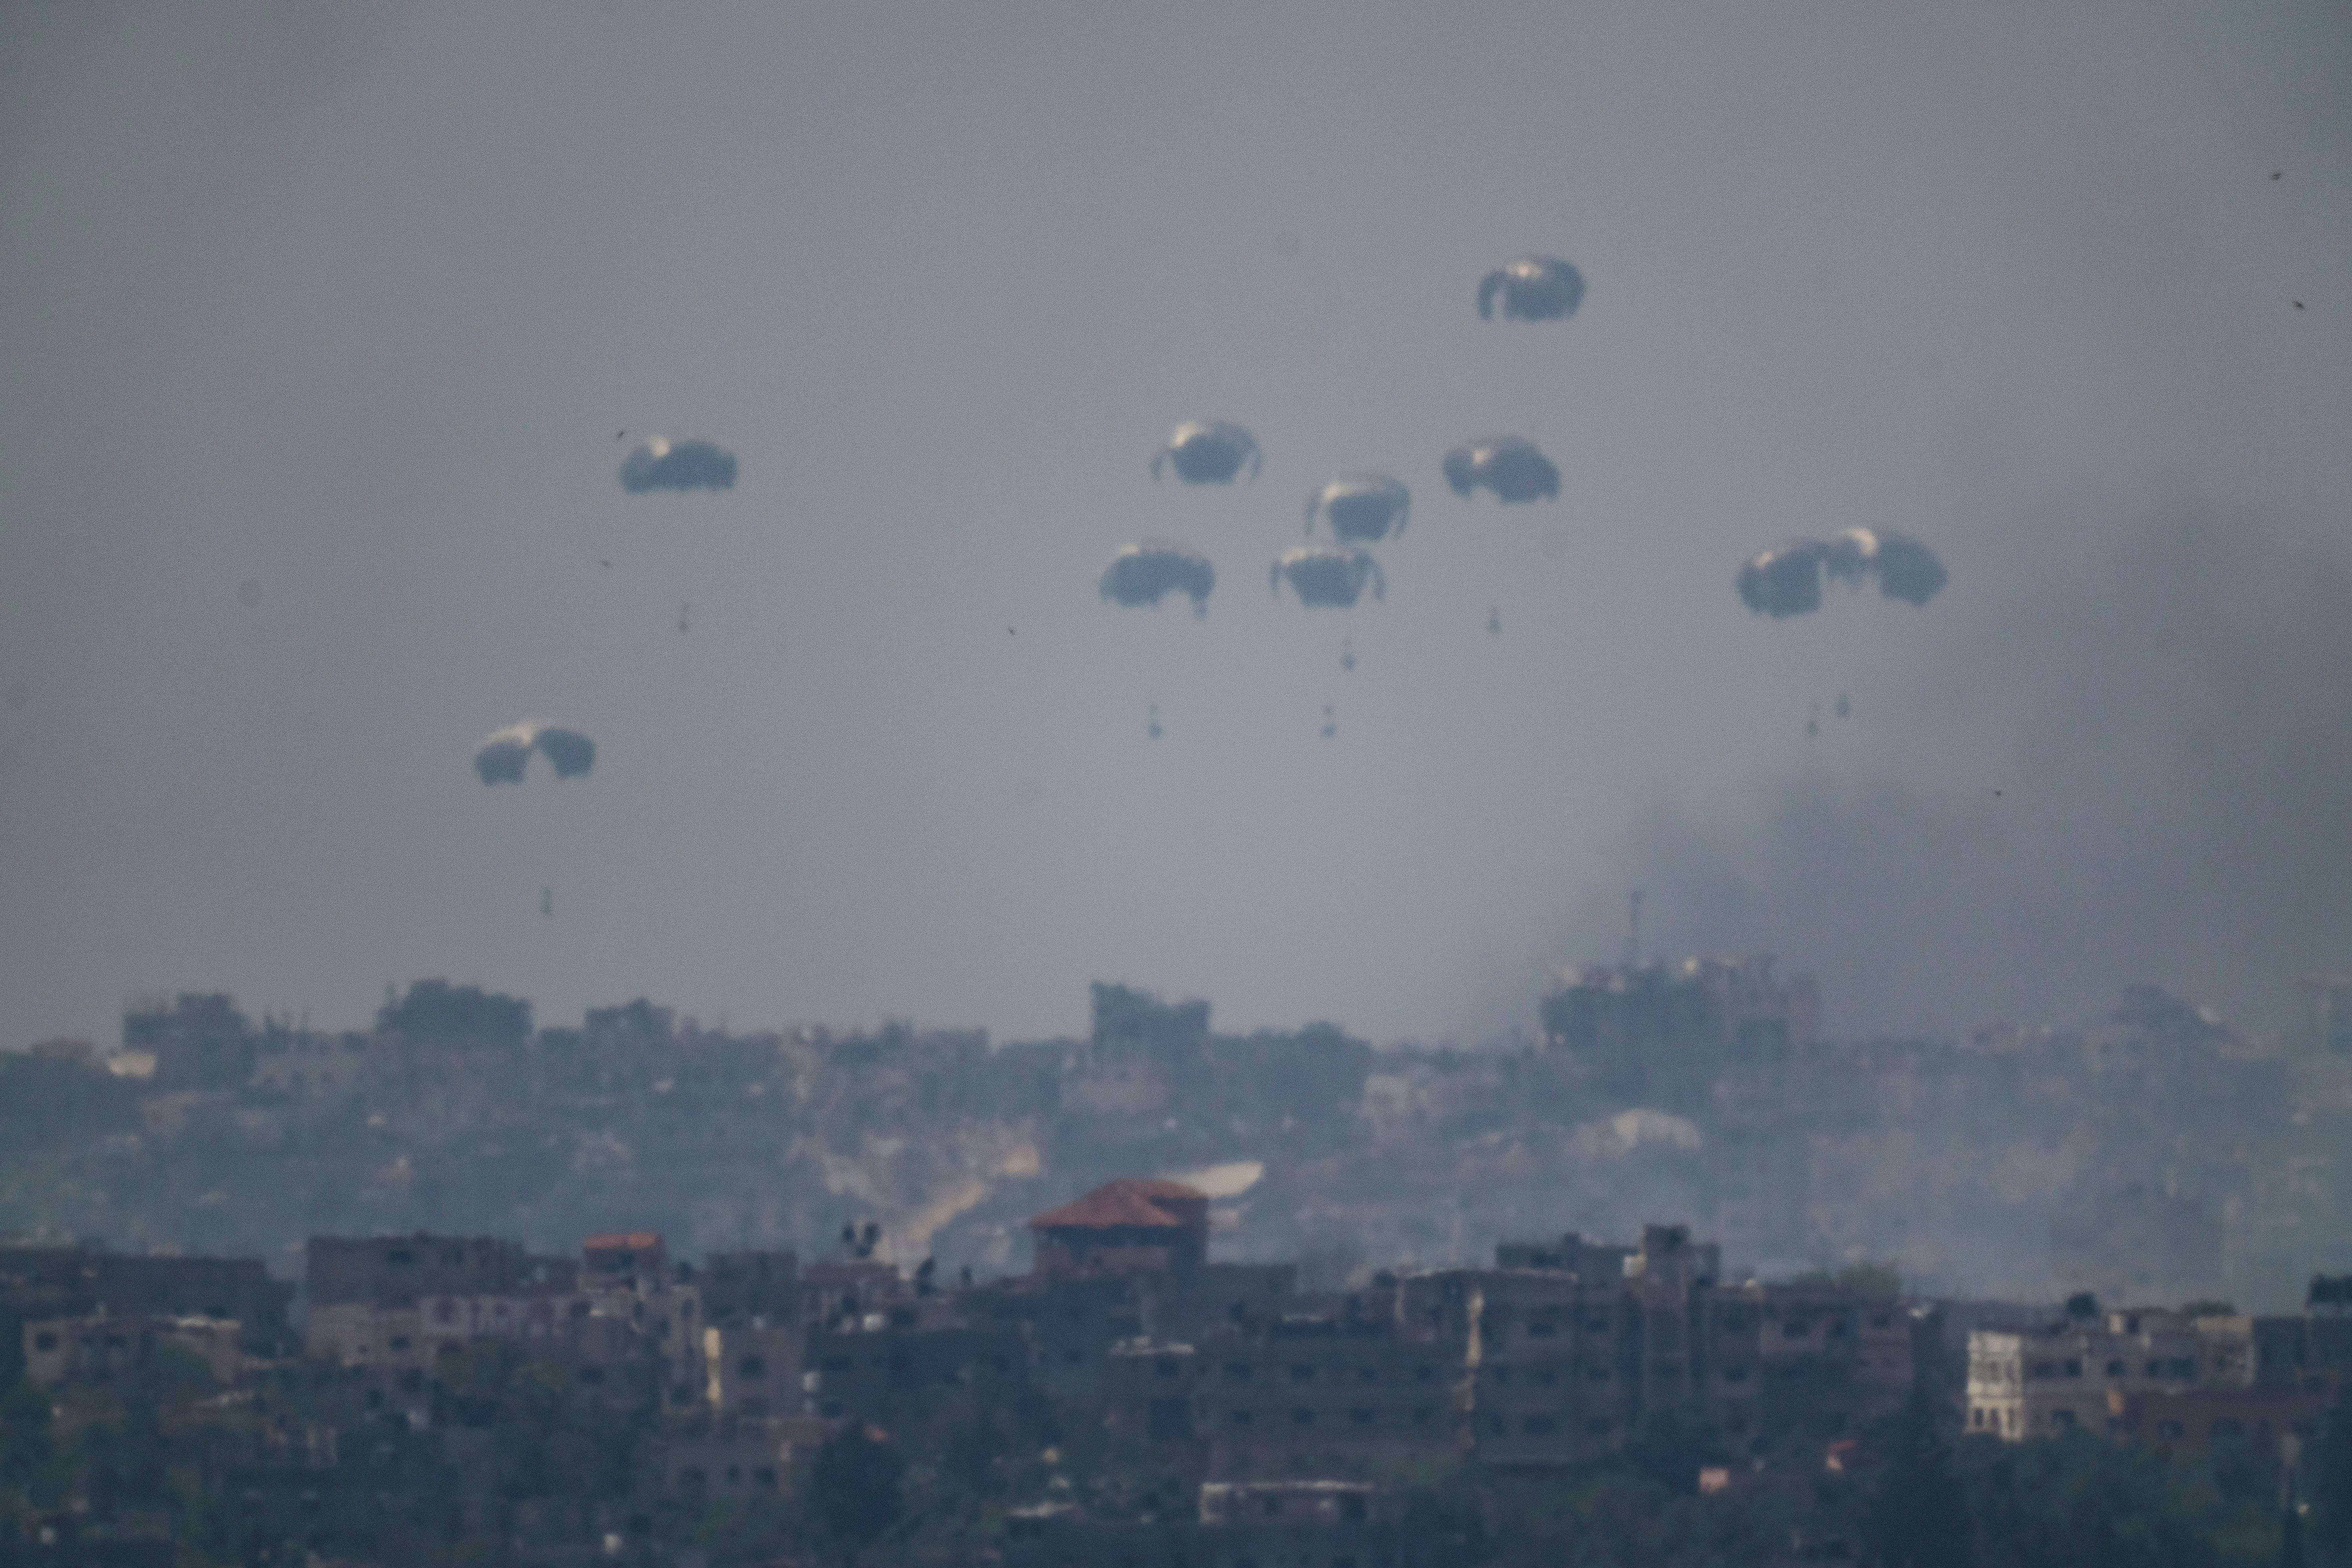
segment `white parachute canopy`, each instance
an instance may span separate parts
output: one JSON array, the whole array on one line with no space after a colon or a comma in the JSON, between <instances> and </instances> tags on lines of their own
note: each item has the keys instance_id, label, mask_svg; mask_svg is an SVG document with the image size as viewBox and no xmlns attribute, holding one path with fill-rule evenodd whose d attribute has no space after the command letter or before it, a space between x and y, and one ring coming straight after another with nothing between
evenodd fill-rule
<instances>
[{"instance_id":1,"label":"white parachute canopy","mask_svg":"<svg viewBox=\"0 0 2352 1568\"><path fill-rule=\"evenodd\" d=\"M534 750L546 756L559 779L585 775L593 767L596 747L591 739L582 732L538 720L525 720L490 732L474 756L474 764L484 784L523 782L529 760Z\"/></svg>"}]
</instances>

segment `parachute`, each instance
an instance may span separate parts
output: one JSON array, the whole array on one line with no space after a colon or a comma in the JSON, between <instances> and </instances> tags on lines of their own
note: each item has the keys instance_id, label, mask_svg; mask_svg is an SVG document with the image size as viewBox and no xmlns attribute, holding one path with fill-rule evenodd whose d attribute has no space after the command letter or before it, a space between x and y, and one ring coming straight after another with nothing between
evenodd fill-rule
<instances>
[{"instance_id":1,"label":"parachute","mask_svg":"<svg viewBox=\"0 0 2352 1568\"><path fill-rule=\"evenodd\" d=\"M621 467L619 476L623 489L634 494L659 489L688 490L696 489L731 489L737 479L737 459L732 454L707 440L654 436L632 449Z\"/></svg>"},{"instance_id":2,"label":"parachute","mask_svg":"<svg viewBox=\"0 0 2352 1568\"><path fill-rule=\"evenodd\" d=\"M1310 533L1318 514L1326 521L1336 538L1344 542L1377 542L1403 530L1410 506L1410 494L1405 486L1387 475L1349 474L1334 477L1309 498L1305 514Z\"/></svg>"},{"instance_id":3,"label":"parachute","mask_svg":"<svg viewBox=\"0 0 2352 1568\"><path fill-rule=\"evenodd\" d=\"M1313 607L1351 607L1358 602L1368 581L1371 585L1376 598L1384 596L1384 576L1369 552L1355 545L1303 544L1286 549L1270 568L1270 587L1278 593L1281 583L1287 580L1302 605Z\"/></svg>"},{"instance_id":4,"label":"parachute","mask_svg":"<svg viewBox=\"0 0 2352 1568\"><path fill-rule=\"evenodd\" d=\"M1738 577L1738 595L1750 610L1780 618L1818 611L1822 600L1822 574L1856 588L1874 575L1882 595L1916 606L1927 603L1948 582L1948 573L1932 551L1920 542L1893 532L1856 528L1839 532L1827 541L1802 540L1759 553L1744 564Z\"/></svg>"},{"instance_id":5,"label":"parachute","mask_svg":"<svg viewBox=\"0 0 2352 1568\"><path fill-rule=\"evenodd\" d=\"M1155 605L1170 593L1183 593L1192 598L1197 613L1203 613L1214 583L1214 571L1206 557L1183 546L1158 541L1147 541L1124 546L1114 554L1100 579L1101 596L1127 606Z\"/></svg>"},{"instance_id":6,"label":"parachute","mask_svg":"<svg viewBox=\"0 0 2352 1568\"><path fill-rule=\"evenodd\" d=\"M1737 583L1740 597L1750 610L1778 618L1816 611L1822 604L1821 572L1827 548L1815 542L1803 542L1779 549L1761 552L1743 565Z\"/></svg>"},{"instance_id":7,"label":"parachute","mask_svg":"<svg viewBox=\"0 0 2352 1568\"><path fill-rule=\"evenodd\" d=\"M1537 321L1563 319L1575 313L1585 292L1585 284L1575 266L1556 258L1528 256L1514 258L1482 279L1476 296L1480 318L1491 320L1496 298L1499 293L1506 320Z\"/></svg>"},{"instance_id":8,"label":"parachute","mask_svg":"<svg viewBox=\"0 0 2352 1568\"><path fill-rule=\"evenodd\" d=\"M592 739L578 731L530 719L492 731L475 754L474 764L484 784L522 783L530 753L535 750L546 755L559 779L588 774L593 764L595 748Z\"/></svg>"},{"instance_id":9,"label":"parachute","mask_svg":"<svg viewBox=\"0 0 2352 1568\"><path fill-rule=\"evenodd\" d=\"M1560 479L1559 471L1531 442L1515 436L1501 436L1467 441L1445 454L1442 466L1446 481L1455 494L1467 497L1483 485L1505 503L1531 501L1538 498L1557 499Z\"/></svg>"},{"instance_id":10,"label":"parachute","mask_svg":"<svg viewBox=\"0 0 2352 1568\"><path fill-rule=\"evenodd\" d=\"M1938 559L1927 546L1900 534L1858 529L1838 535L1840 541L1853 540L1870 570L1874 570L1882 595L1916 605L1923 605L1945 585L1948 575Z\"/></svg>"},{"instance_id":11,"label":"parachute","mask_svg":"<svg viewBox=\"0 0 2352 1568\"><path fill-rule=\"evenodd\" d=\"M1178 425L1150 467L1155 479L1160 477L1163 462L1172 466L1180 480L1189 484L1233 482L1245 461L1254 479L1259 469L1260 455L1251 433L1238 425L1214 421L1188 421Z\"/></svg>"}]
</instances>

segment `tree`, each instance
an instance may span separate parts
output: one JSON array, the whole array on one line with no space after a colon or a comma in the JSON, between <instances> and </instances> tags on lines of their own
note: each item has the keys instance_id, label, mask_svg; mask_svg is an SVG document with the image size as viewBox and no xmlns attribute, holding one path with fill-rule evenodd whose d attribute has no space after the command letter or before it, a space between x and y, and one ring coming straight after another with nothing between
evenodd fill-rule
<instances>
[{"instance_id":1,"label":"tree","mask_svg":"<svg viewBox=\"0 0 2352 1568\"><path fill-rule=\"evenodd\" d=\"M1934 1409L1923 1391L1918 1392L1894 1427L1885 1463L1866 1500L1863 1531L1873 1559L1885 1568L1969 1568L1975 1560L1971 1521L1965 1490L1952 1471L1949 1451L1936 1423Z\"/></svg>"},{"instance_id":2,"label":"tree","mask_svg":"<svg viewBox=\"0 0 2352 1568\"><path fill-rule=\"evenodd\" d=\"M900 1488L907 1463L895 1446L877 1429L852 1426L833 1436L817 1450L807 1478L814 1509L833 1536L856 1546L872 1541L898 1519L902 1502Z\"/></svg>"},{"instance_id":3,"label":"tree","mask_svg":"<svg viewBox=\"0 0 2352 1568\"><path fill-rule=\"evenodd\" d=\"M2302 1544L2310 1551L2314 1561L2337 1568L2352 1563L2352 1401L2340 1400L2330 1415L2323 1433L2304 1450L2301 1486L2309 1509L2307 1535Z\"/></svg>"}]
</instances>

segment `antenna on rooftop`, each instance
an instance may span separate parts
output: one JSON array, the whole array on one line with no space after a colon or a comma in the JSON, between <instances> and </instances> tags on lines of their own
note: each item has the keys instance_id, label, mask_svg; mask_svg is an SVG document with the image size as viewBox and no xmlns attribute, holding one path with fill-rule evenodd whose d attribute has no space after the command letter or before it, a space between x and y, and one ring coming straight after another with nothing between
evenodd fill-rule
<instances>
[{"instance_id":1,"label":"antenna on rooftop","mask_svg":"<svg viewBox=\"0 0 2352 1568\"><path fill-rule=\"evenodd\" d=\"M1629 889L1629 921L1626 953L1626 966L1630 969L1638 967L1640 960L1640 924L1641 908L1643 896L1643 889Z\"/></svg>"}]
</instances>

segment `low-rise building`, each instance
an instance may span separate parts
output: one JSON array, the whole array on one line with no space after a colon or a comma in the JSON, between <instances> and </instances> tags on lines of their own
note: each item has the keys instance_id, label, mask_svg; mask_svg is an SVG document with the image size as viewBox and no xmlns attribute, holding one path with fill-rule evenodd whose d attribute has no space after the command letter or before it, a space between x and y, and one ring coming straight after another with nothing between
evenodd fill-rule
<instances>
[{"instance_id":1,"label":"low-rise building","mask_svg":"<svg viewBox=\"0 0 2352 1568\"><path fill-rule=\"evenodd\" d=\"M25 1324L22 1335L25 1374L37 1384L110 1381L152 1368L159 1347L174 1347L201 1360L217 1383L233 1383L249 1361L241 1348L242 1325L233 1320L201 1317L135 1316L122 1318L101 1312L82 1316L37 1321Z\"/></svg>"},{"instance_id":2,"label":"low-rise building","mask_svg":"<svg viewBox=\"0 0 2352 1568\"><path fill-rule=\"evenodd\" d=\"M1258 1327L1209 1335L1191 1350L1192 1434L1209 1442L1220 1468L1249 1467L1279 1451L1383 1453L1444 1452L1454 1443L1462 1361L1455 1344L1405 1332L1391 1316L1343 1312L1326 1315L1295 1314ZM1158 1380L1162 1361L1153 1356L1153 1377Z\"/></svg>"},{"instance_id":3,"label":"low-rise building","mask_svg":"<svg viewBox=\"0 0 2352 1568\"><path fill-rule=\"evenodd\" d=\"M716 1414L760 1417L798 1415L803 1407L806 1331L797 1321L775 1324L758 1318L724 1326L707 1326L703 1331L709 1404Z\"/></svg>"},{"instance_id":4,"label":"low-rise building","mask_svg":"<svg viewBox=\"0 0 2352 1568\"><path fill-rule=\"evenodd\" d=\"M818 1446L835 1429L835 1424L802 1418L723 1420L709 1431L675 1435L660 1444L657 1458L664 1490L675 1496L738 1499L779 1491L794 1457Z\"/></svg>"},{"instance_id":5,"label":"low-rise building","mask_svg":"<svg viewBox=\"0 0 2352 1568\"><path fill-rule=\"evenodd\" d=\"M0 1247L0 1309L23 1321L85 1316L102 1312L115 1318L208 1319L239 1323L246 1349L252 1353L278 1353L289 1337L288 1310L295 1287L271 1278L259 1259L121 1254L79 1247Z\"/></svg>"},{"instance_id":6,"label":"low-rise building","mask_svg":"<svg viewBox=\"0 0 2352 1568\"><path fill-rule=\"evenodd\" d=\"M2325 1318L2261 1318L2231 1313L2132 1309L2078 1314L2021 1332L1979 1331L1969 1334L1966 1429L2016 1441L2080 1430L2190 1446L2234 1436L2272 1435L2311 1428L2338 1394L2352 1360L2352 1321Z\"/></svg>"},{"instance_id":7,"label":"low-rise building","mask_svg":"<svg viewBox=\"0 0 2352 1568\"><path fill-rule=\"evenodd\" d=\"M1017 1379L1024 1375L1028 1347L1017 1331L943 1321L935 1326L891 1324L887 1319L849 1331L811 1334L805 1352L805 1414L828 1419L868 1418L884 1414L895 1401L961 1384L978 1377Z\"/></svg>"}]
</instances>

